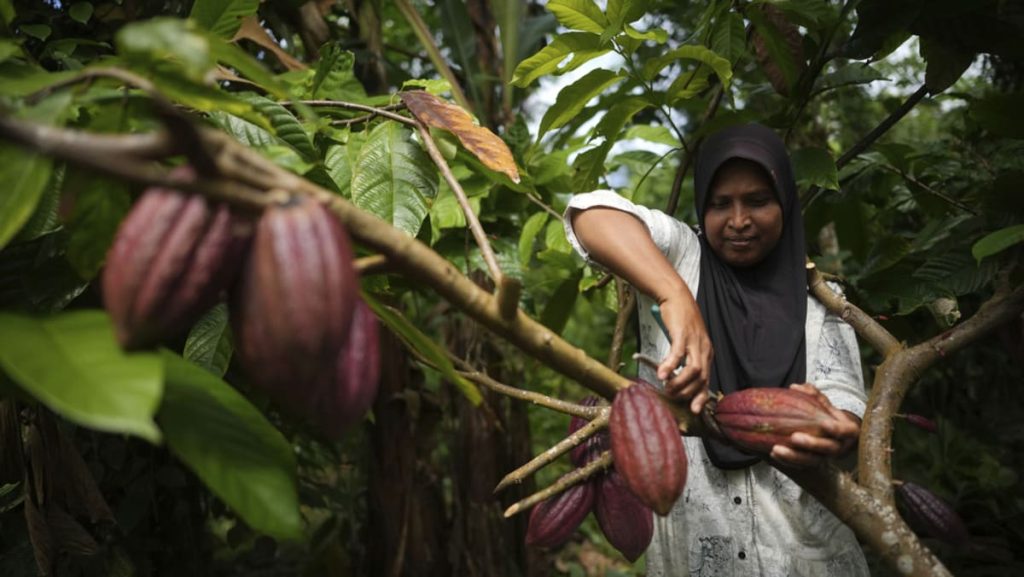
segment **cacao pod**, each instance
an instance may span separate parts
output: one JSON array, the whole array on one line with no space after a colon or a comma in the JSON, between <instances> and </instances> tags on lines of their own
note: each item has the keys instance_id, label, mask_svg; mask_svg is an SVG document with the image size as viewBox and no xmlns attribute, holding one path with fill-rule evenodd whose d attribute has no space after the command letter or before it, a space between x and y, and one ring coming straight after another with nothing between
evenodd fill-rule
<instances>
[{"instance_id":1,"label":"cacao pod","mask_svg":"<svg viewBox=\"0 0 1024 577\"><path fill-rule=\"evenodd\" d=\"M662 516L667 515L684 488L687 474L687 459L676 419L653 386L643 381L638 381L629 387L618 392L612 404L609 426L612 455L617 469L632 492L646 505Z\"/></svg>"},{"instance_id":2,"label":"cacao pod","mask_svg":"<svg viewBox=\"0 0 1024 577\"><path fill-rule=\"evenodd\" d=\"M911 482L903 482L896 490L905 511L905 517L910 527L917 533L932 537L957 547L966 545L971 538L962 519L948 503L924 487Z\"/></svg>"},{"instance_id":3,"label":"cacao pod","mask_svg":"<svg viewBox=\"0 0 1024 577\"><path fill-rule=\"evenodd\" d=\"M915 414L906 414L904 416L907 422L923 430L933 433L937 432L938 427L935 421L921 415Z\"/></svg>"},{"instance_id":4,"label":"cacao pod","mask_svg":"<svg viewBox=\"0 0 1024 577\"><path fill-rule=\"evenodd\" d=\"M531 512L525 540L527 545L548 548L552 548L565 544L593 507L595 496L595 489L593 483L585 481L569 488L563 492L536 505Z\"/></svg>"},{"instance_id":5,"label":"cacao pod","mask_svg":"<svg viewBox=\"0 0 1024 577\"><path fill-rule=\"evenodd\" d=\"M609 449L609 439L607 431L600 431L572 449L570 453L571 460L574 466L581 467L599 457L604 451ZM573 416L569 423L568 435L571 435L586 425L589 421L581 417ZM583 399L580 404L587 407L592 407L600 405L600 398L592 395Z\"/></svg>"},{"instance_id":6,"label":"cacao pod","mask_svg":"<svg viewBox=\"0 0 1024 577\"><path fill-rule=\"evenodd\" d=\"M337 437L345 430L361 420L375 400L379 386L380 370L379 341L379 326L376 316L362 299L357 299L352 322L347 342L338 358L336 380L324 390L319 407L323 411L321 427L328 436Z\"/></svg>"},{"instance_id":7,"label":"cacao pod","mask_svg":"<svg viewBox=\"0 0 1024 577\"><path fill-rule=\"evenodd\" d=\"M165 188L150 188L143 194L120 225L108 254L102 277L103 301L112 319L119 343L128 350L152 346L186 329L202 313L214 305L235 276L251 236L251 226L249 222L233 215L225 205L210 206L203 197ZM180 167L171 173L189 176L193 174L190 167Z\"/></svg>"},{"instance_id":8,"label":"cacao pod","mask_svg":"<svg viewBox=\"0 0 1024 577\"><path fill-rule=\"evenodd\" d=\"M775 444L788 445L791 433L803 432L818 436L824 434L823 425L834 419L828 410L813 397L795 390L780 388L749 388L728 394L719 400L714 410L715 419L723 435L738 446L753 453L769 454Z\"/></svg>"},{"instance_id":9,"label":"cacao pod","mask_svg":"<svg viewBox=\"0 0 1024 577\"><path fill-rule=\"evenodd\" d=\"M651 509L646 506L629 490L617 469L611 468L597 481L597 491L594 510L597 521L608 542L625 556L632 563L641 556L649 545L653 536L653 514Z\"/></svg>"},{"instance_id":10,"label":"cacao pod","mask_svg":"<svg viewBox=\"0 0 1024 577\"><path fill-rule=\"evenodd\" d=\"M339 355L347 342L358 292L357 275L352 265L353 255L350 240L337 218L318 203L309 199L302 199L266 209L257 226L255 238L241 278L232 296L232 319L240 360L255 384L287 408L306 414L325 388L336 379Z\"/></svg>"}]
</instances>

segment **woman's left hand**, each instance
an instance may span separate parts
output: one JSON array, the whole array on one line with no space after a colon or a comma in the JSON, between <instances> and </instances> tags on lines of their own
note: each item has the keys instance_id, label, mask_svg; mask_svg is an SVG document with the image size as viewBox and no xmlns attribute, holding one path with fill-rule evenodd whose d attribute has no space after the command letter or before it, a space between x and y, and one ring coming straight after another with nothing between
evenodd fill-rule
<instances>
[{"instance_id":1,"label":"woman's left hand","mask_svg":"<svg viewBox=\"0 0 1024 577\"><path fill-rule=\"evenodd\" d=\"M770 455L773 460L783 465L794 467L811 467L819 465L829 458L841 456L853 448L857 441L860 429L860 419L850 413L835 408L824 394L811 384L793 384L790 388L813 397L826 408L833 417L832 421L824 425L824 435L820 436L804 433L792 433L788 445L774 445Z\"/></svg>"}]
</instances>

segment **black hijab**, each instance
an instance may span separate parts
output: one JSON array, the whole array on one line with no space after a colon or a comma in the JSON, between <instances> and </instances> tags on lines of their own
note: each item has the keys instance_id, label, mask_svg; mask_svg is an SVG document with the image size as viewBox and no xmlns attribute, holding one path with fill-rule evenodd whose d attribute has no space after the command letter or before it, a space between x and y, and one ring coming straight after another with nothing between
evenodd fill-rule
<instances>
[{"instance_id":1,"label":"black hijab","mask_svg":"<svg viewBox=\"0 0 1024 577\"><path fill-rule=\"evenodd\" d=\"M709 245L705 233L700 235L701 248L700 277L697 301L706 324L715 353L710 374L710 390L727 394L744 388L763 387L784 387L805 381L806 367L805 321L807 308L804 227L789 157L782 139L771 130L761 125L751 124L726 128L708 137L700 149L695 171L695 199L698 217L703 232L705 211L716 171L727 161L734 158L750 160L763 167L770 177L782 208L783 230L779 242L763 261L747 268L734 268L720 260ZM760 459L724 443L706 438L703 443L713 464L722 469L738 469L755 463Z\"/></svg>"}]
</instances>

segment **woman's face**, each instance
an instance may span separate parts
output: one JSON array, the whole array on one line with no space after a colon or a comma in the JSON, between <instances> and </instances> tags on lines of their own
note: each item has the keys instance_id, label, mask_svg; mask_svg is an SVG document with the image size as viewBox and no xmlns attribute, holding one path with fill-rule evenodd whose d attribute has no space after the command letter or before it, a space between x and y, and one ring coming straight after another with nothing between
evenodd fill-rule
<instances>
[{"instance_id":1,"label":"woman's face","mask_svg":"<svg viewBox=\"0 0 1024 577\"><path fill-rule=\"evenodd\" d=\"M704 230L710 247L721 260L734 267L748 267L762 261L771 251L779 241L783 227L782 210L768 175L760 165L744 159L731 159L723 164L715 174L704 216Z\"/></svg>"}]
</instances>

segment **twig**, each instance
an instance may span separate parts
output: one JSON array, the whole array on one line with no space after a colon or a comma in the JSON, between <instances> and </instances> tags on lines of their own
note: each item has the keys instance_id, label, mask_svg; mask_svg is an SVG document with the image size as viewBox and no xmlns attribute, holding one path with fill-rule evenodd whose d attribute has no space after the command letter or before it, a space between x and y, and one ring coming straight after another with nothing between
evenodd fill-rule
<instances>
[{"instance_id":1,"label":"twig","mask_svg":"<svg viewBox=\"0 0 1024 577\"><path fill-rule=\"evenodd\" d=\"M285 106L293 106L300 104L316 107L327 107L340 108L350 110L356 110L366 112L372 115L385 117L411 126L417 126L416 121L408 117L392 112L392 110L398 110L405 106L391 105L380 107L376 107L368 105L344 101L332 100L300 100L296 101L283 101L278 104Z\"/></svg>"},{"instance_id":2,"label":"twig","mask_svg":"<svg viewBox=\"0 0 1024 577\"><path fill-rule=\"evenodd\" d=\"M669 200L666 207L666 213L673 216L677 209L682 186L686 175L704 138L700 138L688 149L684 149L682 157L674 179ZM705 125L716 113L723 97L725 88L723 84L718 84L714 93L701 119L701 126Z\"/></svg>"},{"instance_id":3,"label":"twig","mask_svg":"<svg viewBox=\"0 0 1024 577\"><path fill-rule=\"evenodd\" d=\"M470 205L467 197L461 185L455 177L443 156L437 147L427 127L420 122L416 122L416 127L426 150L452 191L464 213L468 227L481 251L483 258L489 269L490 274L495 283L500 285L504 276L498 264L496 257L477 216Z\"/></svg>"},{"instance_id":4,"label":"twig","mask_svg":"<svg viewBox=\"0 0 1024 577\"><path fill-rule=\"evenodd\" d=\"M635 298L635 291L624 281L617 279L616 286L618 301L618 310L608 360L606 364L610 369L618 371L621 360L621 356L625 338L625 334L628 322L632 315Z\"/></svg>"},{"instance_id":5,"label":"twig","mask_svg":"<svg viewBox=\"0 0 1024 577\"><path fill-rule=\"evenodd\" d=\"M942 192L939 191L909 175L904 171L884 163L880 163L875 165L888 171L899 175L913 185L959 209L974 215L978 214L974 209Z\"/></svg>"},{"instance_id":6,"label":"twig","mask_svg":"<svg viewBox=\"0 0 1024 577\"><path fill-rule=\"evenodd\" d=\"M368 276L385 272L389 267L388 258L384 255L373 255L356 259L353 264L354 267L361 276Z\"/></svg>"},{"instance_id":7,"label":"twig","mask_svg":"<svg viewBox=\"0 0 1024 577\"><path fill-rule=\"evenodd\" d=\"M572 486L584 481L607 468L612 464L612 457L610 451L604 451L600 457L582 467L576 469L560 478L550 486L510 506L504 513L504 517L507 518L527 509L544 500L558 494Z\"/></svg>"},{"instance_id":8,"label":"twig","mask_svg":"<svg viewBox=\"0 0 1024 577\"><path fill-rule=\"evenodd\" d=\"M526 195L529 200L544 210L557 219L561 220L563 216L545 203L532 192L527 192Z\"/></svg>"},{"instance_id":9,"label":"twig","mask_svg":"<svg viewBox=\"0 0 1024 577\"><path fill-rule=\"evenodd\" d=\"M471 369L464 369L456 372L467 379L504 395L567 414L584 418L591 419L597 414L597 407L588 407L564 401L531 391L517 388L498 382L485 373Z\"/></svg>"},{"instance_id":10,"label":"twig","mask_svg":"<svg viewBox=\"0 0 1024 577\"><path fill-rule=\"evenodd\" d=\"M511 485L521 482L530 475L580 444L590 437L607 427L611 410L606 406L603 411L586 425L542 453L527 463L508 474L502 480L494 489L495 494Z\"/></svg>"},{"instance_id":11,"label":"twig","mask_svg":"<svg viewBox=\"0 0 1024 577\"><path fill-rule=\"evenodd\" d=\"M99 68L89 68L75 75L45 87L25 97L26 103L31 104L35 103L56 91L75 84L100 78L106 78L119 80L125 84L141 89L153 96L161 97L157 91L154 84L147 79L126 70L112 67L103 67Z\"/></svg>"},{"instance_id":12,"label":"twig","mask_svg":"<svg viewBox=\"0 0 1024 577\"><path fill-rule=\"evenodd\" d=\"M807 265L808 285L809 290L829 311L838 316L853 327L855 331L883 356L888 357L903 349L903 345L885 328L858 307L849 302L842 296L833 291L825 282L822 274L812 262L808 261Z\"/></svg>"}]
</instances>

